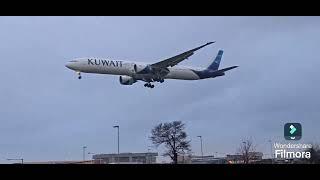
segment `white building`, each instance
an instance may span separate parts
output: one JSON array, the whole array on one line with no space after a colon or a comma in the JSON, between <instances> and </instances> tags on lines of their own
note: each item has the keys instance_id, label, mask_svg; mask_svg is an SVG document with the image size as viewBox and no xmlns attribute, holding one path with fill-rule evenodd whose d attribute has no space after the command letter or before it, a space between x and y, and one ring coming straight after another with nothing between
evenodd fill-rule
<instances>
[{"instance_id":1,"label":"white building","mask_svg":"<svg viewBox=\"0 0 320 180\"><path fill-rule=\"evenodd\" d=\"M156 162L156 158L158 155L158 153L122 153L118 154L97 154L92 157L97 163L108 164L155 164Z\"/></svg>"}]
</instances>

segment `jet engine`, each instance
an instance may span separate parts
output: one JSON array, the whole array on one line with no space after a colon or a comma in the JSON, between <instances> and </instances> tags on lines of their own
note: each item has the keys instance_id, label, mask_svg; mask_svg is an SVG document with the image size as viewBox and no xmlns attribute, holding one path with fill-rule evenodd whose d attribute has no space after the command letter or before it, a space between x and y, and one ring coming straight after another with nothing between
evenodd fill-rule
<instances>
[{"instance_id":1,"label":"jet engine","mask_svg":"<svg viewBox=\"0 0 320 180\"><path fill-rule=\"evenodd\" d=\"M125 85L131 85L137 81L133 78L129 76L120 76L119 78L120 84Z\"/></svg>"}]
</instances>

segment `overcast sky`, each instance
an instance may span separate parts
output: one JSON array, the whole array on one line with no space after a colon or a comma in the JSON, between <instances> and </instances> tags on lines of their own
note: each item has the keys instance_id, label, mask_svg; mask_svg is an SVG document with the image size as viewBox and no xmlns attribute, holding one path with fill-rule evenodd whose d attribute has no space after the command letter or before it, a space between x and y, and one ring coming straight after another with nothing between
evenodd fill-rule
<instances>
[{"instance_id":1,"label":"overcast sky","mask_svg":"<svg viewBox=\"0 0 320 180\"><path fill-rule=\"evenodd\" d=\"M319 142L320 112L320 77L318 71L320 64L319 54L320 30L320 17L0 17L0 122L0 163L7 163L6 158L23 158L27 161L68 160L82 160L82 146L87 145L87 152L100 153L117 153L116 129L112 125L120 125L120 152L146 152L151 143L148 139L152 128L159 123L180 120L185 123L194 154L200 154L200 143L197 136L202 135L205 156L220 153L235 153L244 138L251 138L259 151L270 155L270 144L268 140L284 142L283 127L286 122L300 122L303 129L301 143ZM225 51L220 68L236 65L240 67L227 72L226 76L198 81L188 81L168 80L152 89L144 87L142 82L129 86L120 85L118 76L84 74L80 81L74 72L65 67L65 63L73 58L84 57L100 57L153 63L175 55L210 41L217 42L198 51L180 65L207 67L213 60L220 48ZM163 154L163 148L158 148L158 153Z\"/></svg>"}]
</instances>

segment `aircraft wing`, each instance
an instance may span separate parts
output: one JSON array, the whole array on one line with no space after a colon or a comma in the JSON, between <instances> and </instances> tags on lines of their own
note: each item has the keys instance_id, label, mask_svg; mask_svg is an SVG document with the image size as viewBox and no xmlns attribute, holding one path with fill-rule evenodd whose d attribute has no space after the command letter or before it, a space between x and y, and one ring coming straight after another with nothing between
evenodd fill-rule
<instances>
[{"instance_id":1,"label":"aircraft wing","mask_svg":"<svg viewBox=\"0 0 320 180\"><path fill-rule=\"evenodd\" d=\"M185 52L170 58L164 60L150 65L152 66L150 67L157 68L166 68L170 66L171 67L176 65L186 59L194 54L194 52L210 44L215 43L213 42L209 42L204 45L198 47Z\"/></svg>"}]
</instances>

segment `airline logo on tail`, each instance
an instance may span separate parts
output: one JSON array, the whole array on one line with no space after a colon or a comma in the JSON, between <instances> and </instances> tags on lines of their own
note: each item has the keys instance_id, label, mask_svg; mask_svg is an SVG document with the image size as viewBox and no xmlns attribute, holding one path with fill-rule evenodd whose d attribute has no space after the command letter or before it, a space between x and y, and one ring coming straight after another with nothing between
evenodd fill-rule
<instances>
[{"instance_id":1,"label":"airline logo on tail","mask_svg":"<svg viewBox=\"0 0 320 180\"><path fill-rule=\"evenodd\" d=\"M222 60L223 50L219 50L219 51L215 59L212 63L208 68L210 70L218 70L220 64L221 58Z\"/></svg>"}]
</instances>

